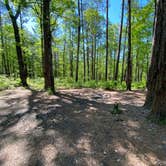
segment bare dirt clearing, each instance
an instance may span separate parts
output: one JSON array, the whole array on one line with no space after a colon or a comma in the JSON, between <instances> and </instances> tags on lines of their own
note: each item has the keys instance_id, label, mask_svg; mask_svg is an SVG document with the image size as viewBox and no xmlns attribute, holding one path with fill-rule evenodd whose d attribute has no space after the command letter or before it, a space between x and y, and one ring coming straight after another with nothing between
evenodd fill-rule
<instances>
[{"instance_id":1,"label":"bare dirt clearing","mask_svg":"<svg viewBox=\"0 0 166 166\"><path fill-rule=\"evenodd\" d=\"M0 165L7 166L32 166L41 165L49 166L53 165L60 166L142 166L166 166L166 127L153 124L147 121L146 118L148 111L142 108L145 96L145 93L140 91L127 92L113 91L108 91L88 89L61 90L54 96L49 96L42 92L32 91L19 88L13 90L8 90L0 92ZM120 109L124 112L119 115L113 115L110 113L113 107L116 102L120 103Z\"/></svg>"}]
</instances>

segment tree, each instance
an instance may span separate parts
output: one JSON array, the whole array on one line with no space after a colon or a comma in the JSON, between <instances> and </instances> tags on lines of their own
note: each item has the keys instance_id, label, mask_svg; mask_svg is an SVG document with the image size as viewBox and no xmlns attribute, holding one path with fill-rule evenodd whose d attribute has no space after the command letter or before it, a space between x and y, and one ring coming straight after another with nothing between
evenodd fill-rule
<instances>
[{"instance_id":1,"label":"tree","mask_svg":"<svg viewBox=\"0 0 166 166\"><path fill-rule=\"evenodd\" d=\"M132 75L132 66L131 51L131 0L128 0L128 52L127 65L127 69L126 82L127 90L131 91Z\"/></svg>"},{"instance_id":2,"label":"tree","mask_svg":"<svg viewBox=\"0 0 166 166\"><path fill-rule=\"evenodd\" d=\"M166 118L166 48L166 44L165 46L166 40L166 29L165 31L166 23L166 1L164 0L158 0L157 5L157 9L155 22L154 35L153 41L152 56L151 63L149 71L148 80L148 90L146 98L146 104L151 104L152 102L152 114L156 117L160 119Z\"/></svg>"},{"instance_id":3,"label":"tree","mask_svg":"<svg viewBox=\"0 0 166 166\"><path fill-rule=\"evenodd\" d=\"M122 7L121 20L120 29L119 36L118 51L117 56L116 67L114 79L115 80L119 79L118 78L119 63L121 48L121 44L122 32L123 26L124 12L124 0L122 0Z\"/></svg>"},{"instance_id":4,"label":"tree","mask_svg":"<svg viewBox=\"0 0 166 166\"><path fill-rule=\"evenodd\" d=\"M105 81L107 81L108 77L108 46L109 48L108 41L108 24L109 20L108 20L109 6L109 2L110 1L106 0L106 54L105 67Z\"/></svg>"},{"instance_id":5,"label":"tree","mask_svg":"<svg viewBox=\"0 0 166 166\"><path fill-rule=\"evenodd\" d=\"M7 65L7 63L5 55L5 51L4 38L3 30L3 26L1 12L0 10L0 31L1 39L0 37L1 41L1 46L2 50L1 54L2 56L2 69L4 67L4 71L3 69L1 70L5 72L4 73L8 76L10 75Z\"/></svg>"},{"instance_id":6,"label":"tree","mask_svg":"<svg viewBox=\"0 0 166 166\"><path fill-rule=\"evenodd\" d=\"M78 79L79 65L79 59L80 45L80 34L81 26L80 19L81 15L80 10L80 0L78 0L78 31L77 46L77 52L76 67L76 75L75 80L77 83Z\"/></svg>"},{"instance_id":7,"label":"tree","mask_svg":"<svg viewBox=\"0 0 166 166\"><path fill-rule=\"evenodd\" d=\"M18 60L19 68L20 77L22 86L26 87L28 86L27 81L27 67L25 62L25 58L23 56L22 52L21 41L20 37L19 28L17 22L17 20L20 14L21 10L21 6L23 2L21 0L18 4L18 6L16 10L15 15L12 9L9 4L9 1L7 0L5 0L5 5L7 9L12 22L13 27L14 31L16 46L17 56Z\"/></svg>"},{"instance_id":8,"label":"tree","mask_svg":"<svg viewBox=\"0 0 166 166\"><path fill-rule=\"evenodd\" d=\"M51 0L43 0L43 19L42 17L43 23L43 30L44 50L44 70L43 68L44 74L45 86L45 90L50 90L54 93L55 90L54 85L53 67L52 64L52 37L50 27L50 4Z\"/></svg>"}]
</instances>

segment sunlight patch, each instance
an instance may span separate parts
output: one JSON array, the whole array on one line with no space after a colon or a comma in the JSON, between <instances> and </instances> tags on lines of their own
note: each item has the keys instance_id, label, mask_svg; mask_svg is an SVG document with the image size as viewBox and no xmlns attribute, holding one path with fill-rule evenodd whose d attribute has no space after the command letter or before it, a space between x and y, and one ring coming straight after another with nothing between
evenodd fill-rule
<instances>
[{"instance_id":1,"label":"sunlight patch","mask_svg":"<svg viewBox=\"0 0 166 166\"><path fill-rule=\"evenodd\" d=\"M13 166L26 165L27 162L30 156L30 154L27 150L26 148L27 144L27 141L25 140L21 140L17 141L11 144L6 145L0 152L0 160L4 161L3 166Z\"/></svg>"},{"instance_id":2,"label":"sunlight patch","mask_svg":"<svg viewBox=\"0 0 166 166\"><path fill-rule=\"evenodd\" d=\"M81 137L78 141L76 146L80 151L84 153L89 154L93 151L91 151L91 146L90 142L91 142L89 138L85 136Z\"/></svg>"},{"instance_id":3,"label":"sunlight patch","mask_svg":"<svg viewBox=\"0 0 166 166\"><path fill-rule=\"evenodd\" d=\"M51 144L50 144L46 146L42 149L42 154L45 159L44 162L45 160L45 165L54 166L54 160L56 159L58 152L59 151L55 148L57 147L55 147Z\"/></svg>"}]
</instances>

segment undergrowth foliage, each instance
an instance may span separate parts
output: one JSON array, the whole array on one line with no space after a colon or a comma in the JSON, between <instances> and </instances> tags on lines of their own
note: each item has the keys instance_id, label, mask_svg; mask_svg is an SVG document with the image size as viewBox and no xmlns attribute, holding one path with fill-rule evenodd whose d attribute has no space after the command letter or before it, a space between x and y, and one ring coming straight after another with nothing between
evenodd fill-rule
<instances>
[{"instance_id":1,"label":"undergrowth foliage","mask_svg":"<svg viewBox=\"0 0 166 166\"><path fill-rule=\"evenodd\" d=\"M126 90L126 86L125 82L111 81L90 81L85 82L83 81L78 81L77 83L72 79L55 79L55 87L58 89L62 89L79 88L99 88L107 90ZM8 89L19 86L20 79L16 79L13 77L6 77L1 75L0 78L0 90ZM39 78L32 79L28 79L28 83L32 89L42 90L44 86L43 81L44 83L44 79L39 77ZM146 84L145 81L141 82L142 83L134 82L132 85L132 89L136 90L137 89L142 89L142 90L146 88Z\"/></svg>"}]
</instances>

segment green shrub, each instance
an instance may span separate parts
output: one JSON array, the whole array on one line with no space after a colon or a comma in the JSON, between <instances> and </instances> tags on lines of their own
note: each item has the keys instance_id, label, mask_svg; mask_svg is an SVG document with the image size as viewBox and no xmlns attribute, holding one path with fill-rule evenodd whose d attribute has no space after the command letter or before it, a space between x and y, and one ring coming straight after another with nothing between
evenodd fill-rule
<instances>
[{"instance_id":1,"label":"green shrub","mask_svg":"<svg viewBox=\"0 0 166 166\"><path fill-rule=\"evenodd\" d=\"M121 114L122 112L123 111L119 109L119 104L117 102L115 105L114 103L113 111L112 109L111 113L116 115L117 114Z\"/></svg>"}]
</instances>

